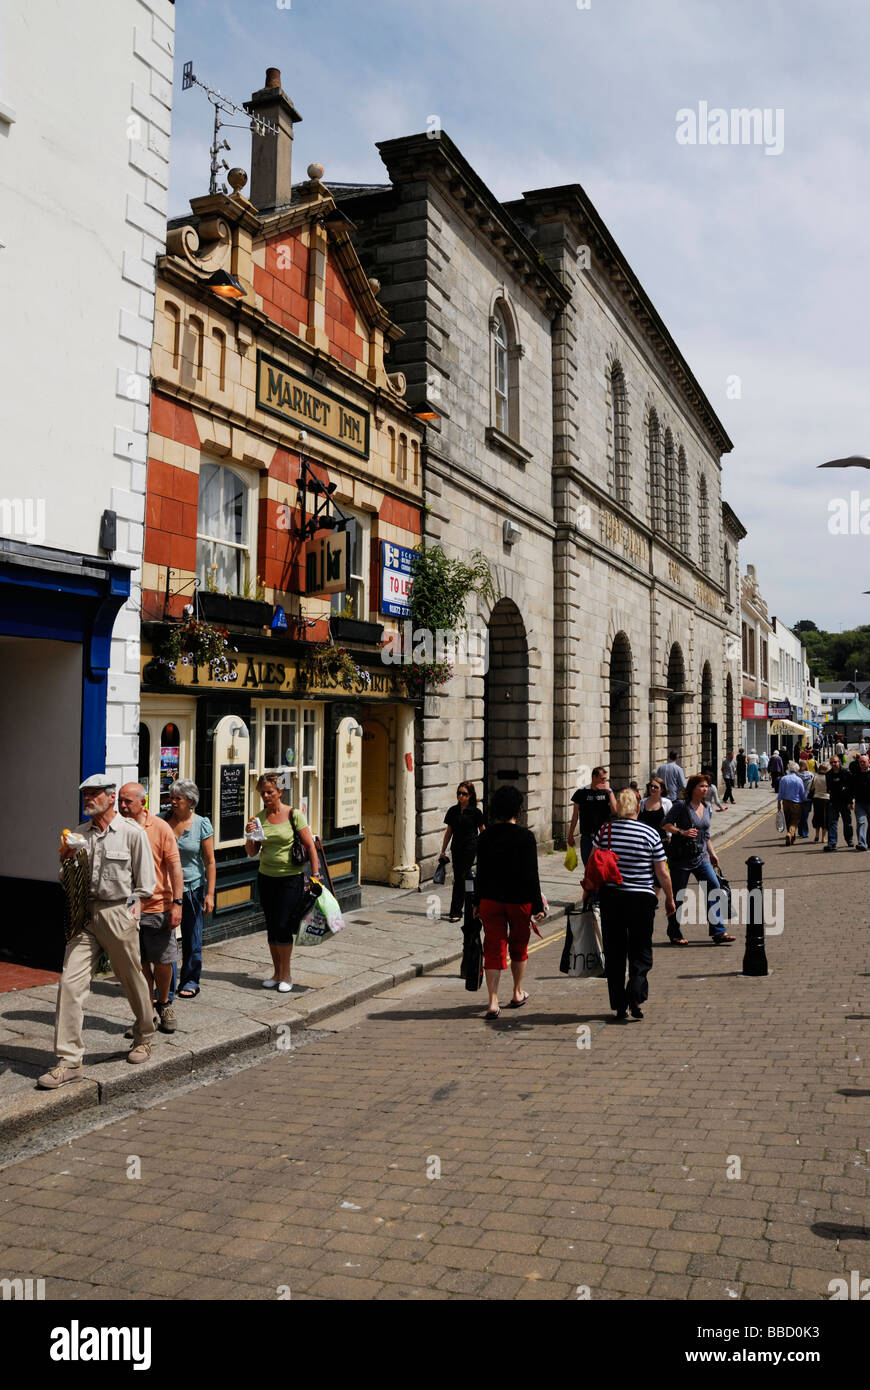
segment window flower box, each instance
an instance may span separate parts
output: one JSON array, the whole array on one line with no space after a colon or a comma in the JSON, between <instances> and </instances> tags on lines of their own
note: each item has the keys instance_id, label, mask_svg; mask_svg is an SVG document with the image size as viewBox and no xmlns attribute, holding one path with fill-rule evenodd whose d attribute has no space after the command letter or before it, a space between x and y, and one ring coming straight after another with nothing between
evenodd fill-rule
<instances>
[{"instance_id":1,"label":"window flower box","mask_svg":"<svg viewBox=\"0 0 870 1390\"><path fill-rule=\"evenodd\" d=\"M270 625L273 613L273 605L264 601L202 590L197 594L198 610L202 617L210 622L215 622L234 627L262 628Z\"/></svg>"}]
</instances>

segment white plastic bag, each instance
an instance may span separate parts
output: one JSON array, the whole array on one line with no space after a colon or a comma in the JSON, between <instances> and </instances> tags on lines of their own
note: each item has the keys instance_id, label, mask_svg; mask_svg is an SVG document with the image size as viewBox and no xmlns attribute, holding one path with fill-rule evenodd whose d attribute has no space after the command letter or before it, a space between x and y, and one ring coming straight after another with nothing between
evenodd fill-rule
<instances>
[{"instance_id":1,"label":"white plastic bag","mask_svg":"<svg viewBox=\"0 0 870 1390\"><path fill-rule=\"evenodd\" d=\"M331 938L344 928L344 924L337 900L326 888L322 888L321 893L301 919L299 930L295 938L296 945L304 947L315 946Z\"/></svg>"},{"instance_id":2,"label":"white plastic bag","mask_svg":"<svg viewBox=\"0 0 870 1390\"><path fill-rule=\"evenodd\" d=\"M776 829L778 833L784 833L786 829L786 823L782 806L779 806L777 811L776 824Z\"/></svg>"}]
</instances>

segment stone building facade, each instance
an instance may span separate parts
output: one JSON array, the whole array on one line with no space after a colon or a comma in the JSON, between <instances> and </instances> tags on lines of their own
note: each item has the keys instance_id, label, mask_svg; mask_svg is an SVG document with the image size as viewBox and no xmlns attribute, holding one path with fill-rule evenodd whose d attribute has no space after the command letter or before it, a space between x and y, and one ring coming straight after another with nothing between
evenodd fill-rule
<instances>
[{"instance_id":1,"label":"stone building facade","mask_svg":"<svg viewBox=\"0 0 870 1390\"><path fill-rule=\"evenodd\" d=\"M465 557L479 548L489 559L499 601L478 604L469 624L487 637L487 659L459 664L445 693L427 693L418 732L421 774L418 790L419 855L422 875L431 874L441 845L445 809L454 803L456 781L468 777L487 799L498 784L510 781L525 795L525 821L544 844L552 838L551 791L553 777L555 652L552 571L555 532L553 511L552 336L554 317L568 299L564 287L445 133L432 140L423 135L378 144L392 183L388 186L335 188L336 195L355 225L353 237L365 267L381 281L381 299L405 334L391 354L407 378L409 400L428 400L440 417L427 427L424 462L426 544L441 543L449 555Z\"/></svg>"},{"instance_id":2,"label":"stone building facade","mask_svg":"<svg viewBox=\"0 0 870 1390\"><path fill-rule=\"evenodd\" d=\"M725 724L727 681L735 675L725 602L724 545L721 500L721 455L733 445L648 297L582 188L574 185L528 193L507 207L572 296L558 319L553 336L554 410L553 488L556 530L554 556L556 708L552 822L558 834L573 790L587 781L592 764L606 764L614 786L641 781L674 749L687 769L718 768Z\"/></svg>"}]
</instances>

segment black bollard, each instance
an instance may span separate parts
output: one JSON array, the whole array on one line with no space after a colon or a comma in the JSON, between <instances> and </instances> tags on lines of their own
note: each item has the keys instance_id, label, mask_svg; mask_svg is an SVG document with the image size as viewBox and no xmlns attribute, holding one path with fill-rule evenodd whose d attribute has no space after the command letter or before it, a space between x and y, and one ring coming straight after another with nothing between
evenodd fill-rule
<instances>
[{"instance_id":1,"label":"black bollard","mask_svg":"<svg viewBox=\"0 0 870 1390\"><path fill-rule=\"evenodd\" d=\"M762 874L763 860L757 856L753 856L747 859L748 918L746 929L746 940L742 971L743 976L765 976L770 973L766 956L763 905Z\"/></svg>"}]
</instances>

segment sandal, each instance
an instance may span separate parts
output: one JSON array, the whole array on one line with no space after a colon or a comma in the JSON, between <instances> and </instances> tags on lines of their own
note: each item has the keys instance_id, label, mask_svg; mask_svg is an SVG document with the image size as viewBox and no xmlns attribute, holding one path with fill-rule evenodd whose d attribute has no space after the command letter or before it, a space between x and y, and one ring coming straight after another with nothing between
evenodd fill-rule
<instances>
[{"instance_id":1,"label":"sandal","mask_svg":"<svg viewBox=\"0 0 870 1390\"><path fill-rule=\"evenodd\" d=\"M459 922L463 920L461 916L450 916L448 919L450 923L455 923Z\"/></svg>"},{"instance_id":2,"label":"sandal","mask_svg":"<svg viewBox=\"0 0 870 1390\"><path fill-rule=\"evenodd\" d=\"M678 946L685 945L689 944L688 940L684 938L668 938L670 946Z\"/></svg>"},{"instance_id":3,"label":"sandal","mask_svg":"<svg viewBox=\"0 0 870 1390\"><path fill-rule=\"evenodd\" d=\"M489 1011L485 1014L485 1021L493 1021L498 1018L500 1013L500 1009L493 1010Z\"/></svg>"},{"instance_id":4,"label":"sandal","mask_svg":"<svg viewBox=\"0 0 870 1390\"><path fill-rule=\"evenodd\" d=\"M530 996L527 992L523 992L523 998L519 1000L512 999L508 1005L508 1007L513 1009L522 1008L528 1000Z\"/></svg>"},{"instance_id":5,"label":"sandal","mask_svg":"<svg viewBox=\"0 0 870 1390\"><path fill-rule=\"evenodd\" d=\"M713 945L730 944L732 943L737 939L732 935L722 933L711 938L711 942Z\"/></svg>"},{"instance_id":6,"label":"sandal","mask_svg":"<svg viewBox=\"0 0 870 1390\"><path fill-rule=\"evenodd\" d=\"M191 999L195 998L199 995L200 991L198 987L187 987L177 991L177 997L185 999Z\"/></svg>"}]
</instances>

